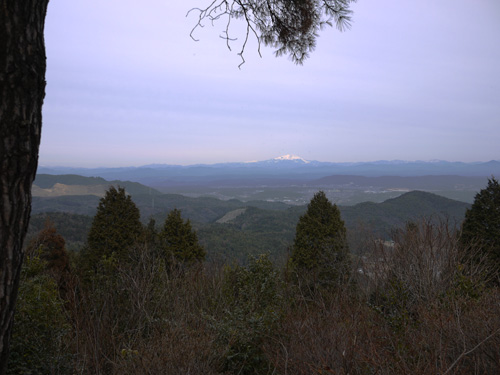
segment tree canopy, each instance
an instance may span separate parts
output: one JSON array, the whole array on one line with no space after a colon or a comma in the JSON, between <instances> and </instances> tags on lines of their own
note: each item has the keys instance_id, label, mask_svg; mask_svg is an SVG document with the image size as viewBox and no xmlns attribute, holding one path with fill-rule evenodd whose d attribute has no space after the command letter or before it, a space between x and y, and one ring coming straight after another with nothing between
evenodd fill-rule
<instances>
[{"instance_id":1,"label":"tree canopy","mask_svg":"<svg viewBox=\"0 0 500 375\"><path fill-rule=\"evenodd\" d=\"M192 228L190 221L188 219L186 222L182 219L180 210L174 208L168 215L166 219L162 230L160 234L161 244L163 256L168 260L173 260L184 263L190 263L203 260L206 254L204 249L198 242L197 234Z\"/></svg>"},{"instance_id":2,"label":"tree canopy","mask_svg":"<svg viewBox=\"0 0 500 375\"><path fill-rule=\"evenodd\" d=\"M32 256L38 252L40 252L40 258L47 262L47 268L49 271L53 271L58 274L69 269L69 260L65 245L65 239L57 231L53 223L48 219L47 219L43 228L29 243L25 252L30 256Z\"/></svg>"},{"instance_id":3,"label":"tree canopy","mask_svg":"<svg viewBox=\"0 0 500 375\"><path fill-rule=\"evenodd\" d=\"M351 26L351 16L350 4L357 0L251 0L247 1L235 0L214 0L207 8L195 8L190 11L199 11L199 20L193 31L203 26L203 21L207 20L212 23L221 19L226 19L226 27L222 38L226 40L228 48L235 39L232 35L230 29L232 19L240 19L246 22L246 34L239 54L244 62L243 54L250 35L254 35L259 44L259 54L261 43L276 49L276 56L288 55L292 61L301 65L314 49L316 45L316 41L320 30L327 26L336 26L338 30L342 31Z\"/></svg>"},{"instance_id":4,"label":"tree canopy","mask_svg":"<svg viewBox=\"0 0 500 375\"><path fill-rule=\"evenodd\" d=\"M462 228L461 241L465 246L478 246L483 254L487 258L497 275L500 269L500 184L493 176L488 182L486 188L482 189L476 196L472 206L466 212Z\"/></svg>"},{"instance_id":5,"label":"tree canopy","mask_svg":"<svg viewBox=\"0 0 500 375\"><path fill-rule=\"evenodd\" d=\"M54 224L50 219L47 219L43 228L35 237L31 239L26 249L27 256L32 257L39 257L45 266L46 271L56 282L61 296L64 300L69 298L70 268L70 262L67 250L66 251L65 240L62 235L58 233Z\"/></svg>"},{"instance_id":6,"label":"tree canopy","mask_svg":"<svg viewBox=\"0 0 500 375\"><path fill-rule=\"evenodd\" d=\"M142 236L143 228L140 219L140 214L139 210L126 192L124 188L111 186L104 196L100 201L89 232L87 241L86 262L96 265L104 258L114 257L117 261L122 261L126 260L128 253L128 249L135 244L138 239Z\"/></svg>"},{"instance_id":7,"label":"tree canopy","mask_svg":"<svg viewBox=\"0 0 500 375\"><path fill-rule=\"evenodd\" d=\"M308 205L306 213L300 217L297 227L290 261L293 269L299 274L312 274L313 278L320 283L331 283L346 275L348 260L348 247L346 237L346 229L338 208L328 200L324 192L317 192Z\"/></svg>"}]
</instances>

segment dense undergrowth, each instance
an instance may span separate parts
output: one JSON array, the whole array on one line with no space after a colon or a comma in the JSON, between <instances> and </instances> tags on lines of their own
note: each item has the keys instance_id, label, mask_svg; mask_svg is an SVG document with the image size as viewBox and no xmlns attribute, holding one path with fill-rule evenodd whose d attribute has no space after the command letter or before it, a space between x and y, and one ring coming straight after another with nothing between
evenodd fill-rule
<instances>
[{"instance_id":1,"label":"dense undergrowth","mask_svg":"<svg viewBox=\"0 0 500 375\"><path fill-rule=\"evenodd\" d=\"M129 261L108 265L110 270L90 277L80 269L81 259L73 258L68 268L34 251L29 252L24 266L8 374L356 374L500 374L500 288L491 282L492 273L486 259L479 259L470 247L465 251L447 225L423 222L408 227L394 236L395 243L366 242L368 256L352 262L349 277L326 287L309 283L306 288L287 266L277 267L265 255L254 258L245 265L220 266L197 262L190 265L168 262L152 250L152 243L145 240L131 247Z\"/></svg>"}]
</instances>

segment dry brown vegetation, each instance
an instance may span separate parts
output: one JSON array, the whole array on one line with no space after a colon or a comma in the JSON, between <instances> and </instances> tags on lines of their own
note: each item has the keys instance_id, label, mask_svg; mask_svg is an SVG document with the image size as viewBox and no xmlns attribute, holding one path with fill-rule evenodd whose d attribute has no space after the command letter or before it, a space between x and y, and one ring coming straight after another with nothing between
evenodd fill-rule
<instances>
[{"instance_id":1,"label":"dry brown vegetation","mask_svg":"<svg viewBox=\"0 0 500 375\"><path fill-rule=\"evenodd\" d=\"M66 366L52 367L52 373L95 374L416 374L500 374L500 289L488 285L484 277L491 274L486 261L478 261L474 254L464 254L456 239L458 235L445 224L438 225L423 221L396 233L394 245L372 240L367 256L354 265L350 282L328 288L319 288L307 294L264 256L256 259L247 266L218 267L199 264L187 268L181 265L167 266L146 245L136 246L134 259L113 268L113 273L80 280L77 266L73 266L72 304L66 311L71 328L66 332L64 350L68 352Z\"/></svg>"}]
</instances>

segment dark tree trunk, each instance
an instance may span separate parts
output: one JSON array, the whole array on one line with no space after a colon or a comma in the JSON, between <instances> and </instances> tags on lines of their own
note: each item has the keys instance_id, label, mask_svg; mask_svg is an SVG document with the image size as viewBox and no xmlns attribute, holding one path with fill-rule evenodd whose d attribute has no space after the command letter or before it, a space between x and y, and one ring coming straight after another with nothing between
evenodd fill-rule
<instances>
[{"instance_id":1,"label":"dark tree trunk","mask_svg":"<svg viewBox=\"0 0 500 375\"><path fill-rule=\"evenodd\" d=\"M42 120L41 112L45 91L46 58L43 32L48 0L0 0L0 7L0 375L6 372L10 338L23 254L22 247L28 224L31 208L31 186L36 173Z\"/></svg>"}]
</instances>

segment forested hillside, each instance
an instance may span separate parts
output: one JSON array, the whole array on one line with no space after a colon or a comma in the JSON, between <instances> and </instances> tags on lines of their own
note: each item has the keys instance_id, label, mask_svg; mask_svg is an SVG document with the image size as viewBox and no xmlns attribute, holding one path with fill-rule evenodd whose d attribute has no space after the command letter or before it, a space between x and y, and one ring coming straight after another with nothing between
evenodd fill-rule
<instances>
[{"instance_id":1,"label":"forested hillside","mask_svg":"<svg viewBox=\"0 0 500 375\"><path fill-rule=\"evenodd\" d=\"M342 215L348 228L354 228L358 223L368 227L373 233L382 238L389 238L391 234L391 230L402 226L407 221L425 218L432 218L436 220L448 220L450 224L459 226L463 219L466 211L470 204L449 199L430 193L418 191L413 191L396 198L387 200L379 204L367 202L352 206L341 207Z\"/></svg>"},{"instance_id":2,"label":"forested hillside","mask_svg":"<svg viewBox=\"0 0 500 375\"><path fill-rule=\"evenodd\" d=\"M174 209L180 209L184 218L190 219L198 233L200 242L207 250L208 258L222 262L235 260L244 261L250 255L268 253L276 260L283 260L292 241L298 219L305 212L305 206L289 206L282 203L261 201L243 202L236 200L223 201L213 198L191 198L173 194L154 195L132 194L133 200L140 209L143 224L152 217L159 223L163 222L168 212ZM447 220L452 225L459 225L463 219L468 204L452 200L429 193L414 191L381 203L363 203L353 206L339 207L347 228L350 245L354 252L359 253L364 252L359 242L361 230L364 237L374 236L378 238L390 239L393 229L402 227L408 221L431 217L436 220ZM94 215L99 198L95 196L64 196L47 198L33 197L33 216L29 233L34 234L43 227L43 222L48 215L62 233L71 234L66 238L69 248L76 249L84 243L89 227L90 217ZM222 223L217 221L235 210L240 213L233 218Z\"/></svg>"},{"instance_id":3,"label":"forested hillside","mask_svg":"<svg viewBox=\"0 0 500 375\"><path fill-rule=\"evenodd\" d=\"M32 215L29 225L26 243L27 243L38 233L43 230L47 222L48 221L52 223L60 235L65 239L67 249L78 251L85 244L92 221L93 216L87 215L83 215L65 212L49 212Z\"/></svg>"},{"instance_id":4,"label":"forested hillside","mask_svg":"<svg viewBox=\"0 0 500 375\"><path fill-rule=\"evenodd\" d=\"M430 374L498 373L499 367L500 321L497 230L489 237L493 223L498 222L499 184L493 179L467 212L467 227L490 228L485 232L474 230L463 236L452 223L462 221L466 205L428 193L412 192L380 204L366 204L338 209L321 190L306 207L253 207L237 201L225 202L165 197L165 202L195 205L210 202L208 209L199 215L206 221L192 224L177 208L165 213L159 222L150 218L141 224L139 208L123 188L111 187L99 201L94 217L67 213L42 213L34 216L21 279L9 374L31 373L174 374L238 374L251 375L333 373ZM70 241L87 243L79 252L67 252ZM363 226L363 220L382 231L378 234ZM380 233L387 233L393 241L380 241ZM488 246L476 246L482 239Z\"/></svg>"},{"instance_id":5,"label":"forested hillside","mask_svg":"<svg viewBox=\"0 0 500 375\"><path fill-rule=\"evenodd\" d=\"M55 197L63 195L95 195L102 197L107 189L111 186L119 186L125 188L128 194L136 194L159 195L161 193L154 189L136 182L114 180L108 181L100 177L86 177L78 175L59 175L37 174L32 188L34 196L38 196L45 197L50 196Z\"/></svg>"}]
</instances>

